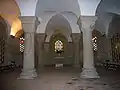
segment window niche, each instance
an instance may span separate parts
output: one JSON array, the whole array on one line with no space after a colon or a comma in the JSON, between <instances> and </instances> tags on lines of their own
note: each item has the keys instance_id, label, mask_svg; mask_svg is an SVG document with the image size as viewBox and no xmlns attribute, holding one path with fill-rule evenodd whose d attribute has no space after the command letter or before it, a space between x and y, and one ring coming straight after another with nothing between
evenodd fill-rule
<instances>
[{"instance_id":1,"label":"window niche","mask_svg":"<svg viewBox=\"0 0 120 90\"><path fill-rule=\"evenodd\" d=\"M54 50L59 56L63 54L64 50L64 43L60 40L56 40L54 44Z\"/></svg>"}]
</instances>

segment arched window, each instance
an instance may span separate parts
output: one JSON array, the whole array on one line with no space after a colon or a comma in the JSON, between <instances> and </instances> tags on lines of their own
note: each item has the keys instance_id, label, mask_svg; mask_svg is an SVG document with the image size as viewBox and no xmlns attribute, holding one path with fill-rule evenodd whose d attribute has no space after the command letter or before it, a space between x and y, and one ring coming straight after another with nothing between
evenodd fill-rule
<instances>
[{"instance_id":1,"label":"arched window","mask_svg":"<svg viewBox=\"0 0 120 90\"><path fill-rule=\"evenodd\" d=\"M62 41L61 40L57 40L55 43L55 47L53 48L55 48L55 52L61 54L63 51L64 45Z\"/></svg>"},{"instance_id":2,"label":"arched window","mask_svg":"<svg viewBox=\"0 0 120 90\"><path fill-rule=\"evenodd\" d=\"M21 37L20 40L20 52L22 52L23 54L24 50L24 41L25 41L24 37Z\"/></svg>"}]
</instances>

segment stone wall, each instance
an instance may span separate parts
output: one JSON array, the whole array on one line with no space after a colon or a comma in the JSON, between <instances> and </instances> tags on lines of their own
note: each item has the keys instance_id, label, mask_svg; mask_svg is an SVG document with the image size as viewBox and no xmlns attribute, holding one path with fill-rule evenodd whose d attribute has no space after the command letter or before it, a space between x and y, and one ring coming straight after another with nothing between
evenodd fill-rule
<instances>
[{"instance_id":1,"label":"stone wall","mask_svg":"<svg viewBox=\"0 0 120 90\"><path fill-rule=\"evenodd\" d=\"M48 42L44 42L45 40L46 35L44 33L40 34L41 33L37 34L39 33L35 34L35 65L36 67L46 65L50 65L54 64L54 60L49 57L54 54L49 51L50 49L50 43ZM82 54L83 51L82 46L82 38L81 34L77 33L74 33L71 35L73 42L68 42L67 45L67 49L66 47L67 52L66 57L64 62L65 63L63 64L72 65L76 66L74 65L82 66L82 60L83 60L82 56L83 52ZM8 54L7 52L7 62L6 62L8 65L8 61L15 60L17 65L21 64L22 66L22 55L19 51L19 40L17 39L9 39L8 41L7 50Z\"/></svg>"},{"instance_id":2,"label":"stone wall","mask_svg":"<svg viewBox=\"0 0 120 90\"><path fill-rule=\"evenodd\" d=\"M19 43L19 39L15 38L13 39L9 37L7 41L6 40L6 45L5 52L6 50L5 56L5 60L4 65L6 65L10 64L11 61L15 61L16 65L19 66L17 65L22 65L22 53L20 53L20 49L19 46L20 48Z\"/></svg>"},{"instance_id":3,"label":"stone wall","mask_svg":"<svg viewBox=\"0 0 120 90\"><path fill-rule=\"evenodd\" d=\"M99 37L98 40L98 45L97 58L98 61L111 60L112 59L111 52L111 45L110 38L109 38L105 36L101 37Z\"/></svg>"},{"instance_id":4,"label":"stone wall","mask_svg":"<svg viewBox=\"0 0 120 90\"><path fill-rule=\"evenodd\" d=\"M51 48L50 46L50 42L44 42L45 38L45 34L39 34L41 33L37 34L36 35L35 46L36 50L35 48L36 52L35 50L36 61L35 59L37 65L40 66L46 65L50 65L55 64L53 57L50 56L54 56L54 53L51 53L50 48ZM68 42L67 45L67 49L66 47L67 53L66 52L65 57L64 64L69 65L75 65L73 64L80 66L80 63L82 66L82 39L79 37L81 37L79 33L76 33L72 34L72 36L73 42Z\"/></svg>"},{"instance_id":5,"label":"stone wall","mask_svg":"<svg viewBox=\"0 0 120 90\"><path fill-rule=\"evenodd\" d=\"M74 65L75 67L79 67L82 66L82 62L83 58L82 59L83 47L82 49L83 43L82 38L82 34L78 33L72 33L73 44L74 50L73 56L74 58Z\"/></svg>"}]
</instances>

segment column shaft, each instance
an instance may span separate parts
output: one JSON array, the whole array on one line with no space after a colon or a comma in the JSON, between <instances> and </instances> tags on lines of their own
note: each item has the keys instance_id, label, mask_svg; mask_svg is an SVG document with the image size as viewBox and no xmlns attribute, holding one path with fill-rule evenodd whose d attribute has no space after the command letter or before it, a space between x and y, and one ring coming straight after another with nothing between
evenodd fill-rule
<instances>
[{"instance_id":1,"label":"column shaft","mask_svg":"<svg viewBox=\"0 0 120 90\"><path fill-rule=\"evenodd\" d=\"M93 62L94 64L93 59L93 54L92 41L92 31L86 30L88 31L84 30L83 33L83 53L84 57L83 55L84 59L84 62L83 67L86 68L93 68L94 66Z\"/></svg>"},{"instance_id":2,"label":"column shaft","mask_svg":"<svg viewBox=\"0 0 120 90\"><path fill-rule=\"evenodd\" d=\"M93 53L92 40L92 30L95 28L93 27L95 22L97 18L94 16L84 16L82 17L81 18L82 25L83 37L83 67L82 72L80 77L83 78L99 78L97 71L96 73L96 68L94 66L94 60L93 55L94 57Z\"/></svg>"},{"instance_id":3,"label":"column shaft","mask_svg":"<svg viewBox=\"0 0 120 90\"><path fill-rule=\"evenodd\" d=\"M35 29L35 25L36 17L32 16L24 16L19 18L21 19L24 32L25 42L24 58L23 62L23 66L22 73L20 75L20 79L35 79L33 78L37 77L37 75L35 67L35 53L34 49L35 49L34 45L35 43L34 39Z\"/></svg>"},{"instance_id":4,"label":"column shaft","mask_svg":"<svg viewBox=\"0 0 120 90\"><path fill-rule=\"evenodd\" d=\"M30 33L26 32L25 35L25 44L24 57L23 64L23 68L22 72L20 76L20 79L33 79L38 76L37 75L35 68L34 53L34 33Z\"/></svg>"},{"instance_id":5,"label":"column shaft","mask_svg":"<svg viewBox=\"0 0 120 90\"><path fill-rule=\"evenodd\" d=\"M25 46L24 55L23 68L27 69L32 68L34 68L34 33L25 33ZM26 63L27 63L27 64L26 65Z\"/></svg>"}]
</instances>

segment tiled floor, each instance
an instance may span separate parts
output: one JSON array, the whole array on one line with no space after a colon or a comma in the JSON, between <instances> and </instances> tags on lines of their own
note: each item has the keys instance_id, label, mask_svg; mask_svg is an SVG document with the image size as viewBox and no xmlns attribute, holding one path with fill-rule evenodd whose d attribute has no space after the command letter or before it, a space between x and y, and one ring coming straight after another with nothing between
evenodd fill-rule
<instances>
[{"instance_id":1,"label":"tiled floor","mask_svg":"<svg viewBox=\"0 0 120 90\"><path fill-rule=\"evenodd\" d=\"M38 71L38 77L34 80L18 80L17 77L19 77L19 70L14 72L0 74L0 90L120 90L120 74L117 72L111 71L107 71L102 69L98 69L98 71L101 77L100 79L94 79L96 80L90 79L81 79L79 78L80 72L80 70L78 69L69 68L65 68L57 70L53 68L45 68L43 69Z\"/></svg>"}]
</instances>

